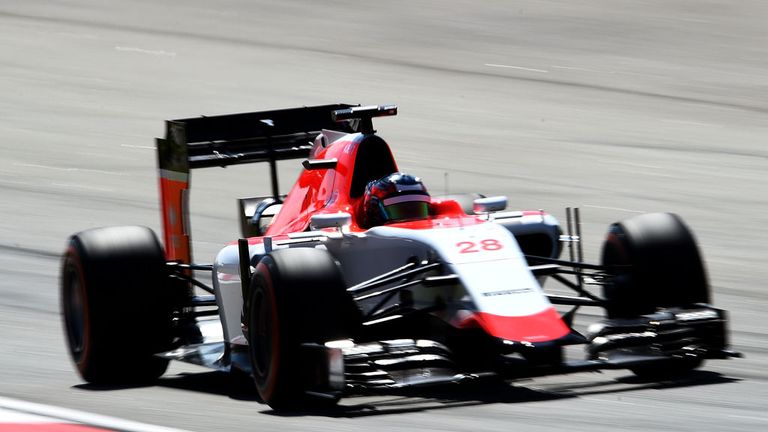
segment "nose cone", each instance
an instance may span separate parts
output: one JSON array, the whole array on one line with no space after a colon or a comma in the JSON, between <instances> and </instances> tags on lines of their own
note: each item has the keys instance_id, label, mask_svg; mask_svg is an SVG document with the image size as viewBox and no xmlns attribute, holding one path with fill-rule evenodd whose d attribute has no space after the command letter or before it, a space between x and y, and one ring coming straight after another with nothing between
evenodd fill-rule
<instances>
[{"instance_id":1,"label":"nose cone","mask_svg":"<svg viewBox=\"0 0 768 432\"><path fill-rule=\"evenodd\" d=\"M570 329L562 320L558 312L553 307L536 314L525 316L504 316L481 312L476 313L473 317L477 324L492 336L510 341L535 343L551 341L563 338L570 333Z\"/></svg>"}]
</instances>

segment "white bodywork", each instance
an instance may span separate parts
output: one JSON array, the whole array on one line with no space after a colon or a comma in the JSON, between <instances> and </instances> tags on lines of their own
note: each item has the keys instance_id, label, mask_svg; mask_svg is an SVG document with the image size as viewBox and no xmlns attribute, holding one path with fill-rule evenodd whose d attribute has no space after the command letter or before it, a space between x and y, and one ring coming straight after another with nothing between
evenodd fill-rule
<instances>
[{"instance_id":1,"label":"white bodywork","mask_svg":"<svg viewBox=\"0 0 768 432\"><path fill-rule=\"evenodd\" d=\"M292 240L274 241L274 249L290 247L315 247L327 249L339 262L347 285L352 286L404 265L409 262L440 261L446 265L444 272L458 275L461 283L450 286L432 287L417 286L412 291L417 306L434 303L438 297L449 305L442 317L449 322L456 323L469 311L478 311L506 317L519 317L537 314L551 307L538 282L532 274L516 240L508 228L495 223L480 223L457 227L420 230L384 226L373 228L364 233L310 232L291 235ZM241 327L242 291L239 274L238 248L235 244L222 249L215 260L213 282L221 317L225 340L234 345L246 345ZM264 244L254 244L249 247L251 259L265 254ZM515 220L522 225L527 223L521 215Z\"/></svg>"},{"instance_id":2,"label":"white bodywork","mask_svg":"<svg viewBox=\"0 0 768 432\"><path fill-rule=\"evenodd\" d=\"M485 223L463 227L432 230L414 230L384 227L374 228L368 232L373 237L410 239L429 246L439 254L449 271L458 275L477 310L500 316L525 316L537 314L552 306L544 295L538 282L528 269L528 265L515 239L506 228L492 223Z\"/></svg>"}]
</instances>

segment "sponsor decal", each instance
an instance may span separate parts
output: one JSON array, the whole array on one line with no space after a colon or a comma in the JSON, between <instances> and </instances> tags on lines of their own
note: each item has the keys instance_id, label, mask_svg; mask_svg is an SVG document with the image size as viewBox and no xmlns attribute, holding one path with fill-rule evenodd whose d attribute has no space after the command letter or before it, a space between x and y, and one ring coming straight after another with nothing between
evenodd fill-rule
<instances>
[{"instance_id":1,"label":"sponsor decal","mask_svg":"<svg viewBox=\"0 0 768 432\"><path fill-rule=\"evenodd\" d=\"M519 288L517 289L511 289L495 291L487 292L482 293L482 295L487 297L498 296L510 295L519 294L529 293L534 291L533 288Z\"/></svg>"}]
</instances>

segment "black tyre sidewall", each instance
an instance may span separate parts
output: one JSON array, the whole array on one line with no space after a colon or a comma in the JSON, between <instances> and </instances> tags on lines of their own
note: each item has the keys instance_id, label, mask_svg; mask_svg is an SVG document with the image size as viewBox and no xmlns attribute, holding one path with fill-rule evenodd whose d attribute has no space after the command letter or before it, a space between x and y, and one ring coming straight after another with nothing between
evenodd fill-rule
<instances>
[{"instance_id":1,"label":"black tyre sidewall","mask_svg":"<svg viewBox=\"0 0 768 432\"><path fill-rule=\"evenodd\" d=\"M278 302L274 288L277 269L271 257L267 256L258 265L251 283L252 289L249 329L249 343L256 387L263 401L279 404L281 400L285 398L284 394L289 395L297 391L296 386L300 384L290 373L291 368L295 368L295 364L286 364L296 357L288 352L296 344L295 337L290 331L290 326L283 326L282 304ZM259 339L265 335L270 338L268 343ZM263 329L258 321L263 319L265 322ZM262 311L266 312L268 316L262 316ZM261 349L267 350L261 353Z\"/></svg>"},{"instance_id":2,"label":"black tyre sidewall","mask_svg":"<svg viewBox=\"0 0 768 432\"><path fill-rule=\"evenodd\" d=\"M698 303L710 303L710 297L706 274L701 256L692 233L678 216L670 213L655 213L641 215L613 224L610 228L603 247L602 264L614 268L613 281L604 288L604 296L608 302L608 314L609 318L630 317L650 313L661 307L682 307Z\"/></svg>"},{"instance_id":3,"label":"black tyre sidewall","mask_svg":"<svg viewBox=\"0 0 768 432\"><path fill-rule=\"evenodd\" d=\"M301 360L301 343L319 343L352 336L361 322L359 311L347 292L338 266L327 251L309 248L275 250L259 262L251 282L251 298L248 316L249 342L256 386L261 398L274 409L299 409L311 404L312 400L304 396L306 372L311 366ZM266 302L271 308L265 322L269 323L269 329L259 329L259 302ZM260 333L268 333L272 343L260 344L258 338ZM279 351L264 353L257 350L266 348ZM270 365L259 367L264 358L269 360Z\"/></svg>"},{"instance_id":4,"label":"black tyre sidewall","mask_svg":"<svg viewBox=\"0 0 768 432\"><path fill-rule=\"evenodd\" d=\"M71 237L62 262L61 296L64 325L70 353L81 376L88 382L102 384L143 382L159 377L165 370L169 361L154 357L155 353L169 349L171 344L171 297L166 282L164 253L154 233L146 227L108 227L84 231ZM71 280L76 277L79 283L79 294L82 295L84 320L83 349L81 353L76 352L70 332L71 310L67 306L67 296L73 294Z\"/></svg>"}]
</instances>

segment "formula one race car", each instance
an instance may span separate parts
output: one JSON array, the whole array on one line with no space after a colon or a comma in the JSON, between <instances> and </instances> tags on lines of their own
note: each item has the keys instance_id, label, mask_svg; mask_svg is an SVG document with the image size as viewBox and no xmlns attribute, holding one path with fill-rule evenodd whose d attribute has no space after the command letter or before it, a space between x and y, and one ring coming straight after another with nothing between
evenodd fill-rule
<instances>
[{"instance_id":1,"label":"formula one race car","mask_svg":"<svg viewBox=\"0 0 768 432\"><path fill-rule=\"evenodd\" d=\"M505 211L507 198L467 194L432 197L418 178L399 171L387 143L373 131L372 117L396 115L397 107L340 104L167 121L167 137L157 140L164 247L149 228L133 226L90 229L71 236L63 261L61 283L63 316L70 352L83 379L95 383L145 382L162 376L172 358L252 377L262 399L274 409L292 409L335 402L346 394L497 376L506 379L621 367L648 377L672 377L700 366L702 361L738 355L728 349L725 311L710 306L710 293L702 259L691 232L676 214L663 213L639 215L611 225L602 249L602 264L582 263L579 210L569 211L565 235L554 217L542 211ZM239 199L242 238L222 248L211 265L193 264L187 203L191 169L267 161L271 169L272 196ZM287 196L278 191L277 161L302 158L303 171ZM573 326L575 314L580 307L604 308L606 317L580 333ZM564 346L585 344L585 359L566 360ZM544 294L545 280L573 290L574 295ZM571 259L559 259L566 247ZM602 290L599 296L589 290L592 286Z\"/></svg>"}]
</instances>

